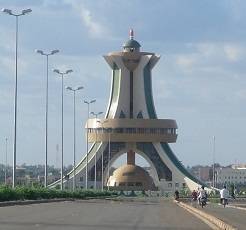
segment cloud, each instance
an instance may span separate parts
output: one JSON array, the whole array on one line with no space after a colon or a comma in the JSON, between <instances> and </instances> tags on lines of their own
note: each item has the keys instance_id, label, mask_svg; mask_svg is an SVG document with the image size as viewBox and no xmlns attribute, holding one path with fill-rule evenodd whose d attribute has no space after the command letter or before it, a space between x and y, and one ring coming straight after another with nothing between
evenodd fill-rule
<instances>
[{"instance_id":1,"label":"cloud","mask_svg":"<svg viewBox=\"0 0 246 230\"><path fill-rule=\"evenodd\" d=\"M223 59L223 57L226 57L228 61L238 61L245 49L245 45L243 44L237 43L217 42L201 42L197 43L193 43L189 45L197 50L195 51L205 58L209 58L214 57Z\"/></svg>"},{"instance_id":2,"label":"cloud","mask_svg":"<svg viewBox=\"0 0 246 230\"><path fill-rule=\"evenodd\" d=\"M178 56L177 57L176 61L177 65L178 65L184 68L184 70L191 70L191 67L193 67L195 63L195 58L190 55L180 55Z\"/></svg>"},{"instance_id":3,"label":"cloud","mask_svg":"<svg viewBox=\"0 0 246 230\"><path fill-rule=\"evenodd\" d=\"M241 100L246 101L246 90L244 89L240 90L235 93L236 98Z\"/></svg>"},{"instance_id":4,"label":"cloud","mask_svg":"<svg viewBox=\"0 0 246 230\"><path fill-rule=\"evenodd\" d=\"M153 91L157 112L162 117L168 117L177 119L182 135L177 144L177 151L183 154L181 159L187 159L188 164L193 164L194 160L185 156L198 149L202 157L196 160L201 162L205 160L202 156L206 156L206 142L192 143L192 151L182 140L187 140L195 131L201 141L212 133L219 136L225 141L221 149L221 155L224 161L230 161L232 135L238 137L238 150L245 148L244 136L246 111L245 107L246 93L244 89L246 84L245 72L246 68L244 61L246 57L245 30L245 7L243 1L236 0L215 2L211 0L203 2L193 0L187 3L165 1L157 3L136 1L129 2L101 0L94 1L88 0L39 0L35 1L27 0L0 1L6 3L5 7L10 7L17 10L27 6L33 9L33 13L20 21L20 39L18 108L20 111L18 116L20 128L23 132L23 137L29 137L33 134L32 140L20 140L20 153L24 153L21 162L41 162L44 130L40 131L44 127L45 91L45 60L33 52L36 48L49 50L56 48L60 49L62 53L50 58L50 68L56 67L62 69L71 68L75 71L64 80L65 85L82 85L86 88L78 94L78 121L79 125L78 134L84 134L84 122L87 116L83 100L97 98L97 103L91 107L96 112L106 109L110 88L110 71L100 54L118 49L127 37L127 29L132 26L136 31L136 39L141 42L143 51L155 51L164 56L153 71ZM12 130L14 83L14 21L7 16L1 15L0 26L1 35L0 40L0 81L1 128L2 138ZM56 144L60 142L60 104L61 83L59 78L50 69L49 99L50 151L55 151ZM65 123L66 137L65 152L70 153L70 147L72 143L70 125L72 121L72 95L66 92L64 96ZM83 137L78 140L78 152L84 153L85 146ZM63 162L70 162L70 154L65 154L68 158ZM230 130L230 135L226 136L225 130ZM226 2L230 2L227 6L222 7ZM32 158L33 152L38 157ZM150 19L145 15L153 15ZM235 2L234 9L230 6ZM54 161L55 156L49 156ZM235 135L231 131L235 129ZM25 145L29 141L31 145Z\"/></svg>"},{"instance_id":5,"label":"cloud","mask_svg":"<svg viewBox=\"0 0 246 230\"><path fill-rule=\"evenodd\" d=\"M168 85L168 81L161 79L159 79L157 85L155 81L153 82L155 85L155 90L157 98L161 100L164 99L168 99L173 97L173 94L170 88L171 88L169 84Z\"/></svg>"},{"instance_id":6,"label":"cloud","mask_svg":"<svg viewBox=\"0 0 246 230\"><path fill-rule=\"evenodd\" d=\"M7 73L11 73L11 72L13 69L14 63L14 59L12 58L8 58L10 57L3 56L2 58L1 56L0 63L1 71L3 75L3 76Z\"/></svg>"},{"instance_id":7,"label":"cloud","mask_svg":"<svg viewBox=\"0 0 246 230\"><path fill-rule=\"evenodd\" d=\"M219 46L215 43L209 42L201 42L203 43L199 43L193 44L193 45L202 56L206 57L210 57L216 55L218 47Z\"/></svg>"},{"instance_id":8,"label":"cloud","mask_svg":"<svg viewBox=\"0 0 246 230\"><path fill-rule=\"evenodd\" d=\"M240 73L246 71L245 66L242 60L246 59L246 45L243 43L236 43L214 42L200 42L198 43L192 43L188 44L188 49L184 50L181 47L182 53L176 53L172 55L174 59L176 64L177 70L183 73L190 73L196 71L201 76L205 76L205 72L208 76L212 74L218 76L229 76L234 77L236 73Z\"/></svg>"},{"instance_id":9,"label":"cloud","mask_svg":"<svg viewBox=\"0 0 246 230\"><path fill-rule=\"evenodd\" d=\"M0 31L5 31L4 32L4 33L2 32L0 38L0 50L3 52L10 52L14 50L15 38L15 32L13 28L10 28L6 26L0 25Z\"/></svg>"},{"instance_id":10,"label":"cloud","mask_svg":"<svg viewBox=\"0 0 246 230\"><path fill-rule=\"evenodd\" d=\"M225 45L224 47L224 51L229 61L238 61L240 58L241 54L241 50L238 46L234 45Z\"/></svg>"},{"instance_id":11,"label":"cloud","mask_svg":"<svg viewBox=\"0 0 246 230\"><path fill-rule=\"evenodd\" d=\"M104 29L102 25L101 25L93 19L92 14L89 10L81 7L80 11L80 15L85 25L88 29L91 36L94 37L102 37L104 34Z\"/></svg>"},{"instance_id":12,"label":"cloud","mask_svg":"<svg viewBox=\"0 0 246 230\"><path fill-rule=\"evenodd\" d=\"M90 36L90 37L95 38L101 38L105 37L108 32L109 32L108 29L97 20L96 19L96 15L97 15L94 11L94 13L90 10L84 6L84 4L80 2L75 0L73 1L67 1L65 0L66 3L71 5L75 11L79 12L79 15L82 20L82 22L87 29Z\"/></svg>"},{"instance_id":13,"label":"cloud","mask_svg":"<svg viewBox=\"0 0 246 230\"><path fill-rule=\"evenodd\" d=\"M228 0L224 2L223 1L224 6L230 13L232 17L236 22L241 22L239 21L244 20L246 6L245 1L241 0Z\"/></svg>"}]
</instances>

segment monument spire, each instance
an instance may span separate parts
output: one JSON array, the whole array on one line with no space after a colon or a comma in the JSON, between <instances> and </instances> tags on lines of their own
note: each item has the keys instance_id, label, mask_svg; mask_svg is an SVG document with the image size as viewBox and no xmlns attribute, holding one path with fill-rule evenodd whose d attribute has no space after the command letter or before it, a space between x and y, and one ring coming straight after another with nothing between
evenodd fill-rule
<instances>
[{"instance_id":1,"label":"monument spire","mask_svg":"<svg viewBox=\"0 0 246 230\"><path fill-rule=\"evenodd\" d=\"M133 40L134 38L134 33L133 29L130 29L129 34L130 40Z\"/></svg>"}]
</instances>

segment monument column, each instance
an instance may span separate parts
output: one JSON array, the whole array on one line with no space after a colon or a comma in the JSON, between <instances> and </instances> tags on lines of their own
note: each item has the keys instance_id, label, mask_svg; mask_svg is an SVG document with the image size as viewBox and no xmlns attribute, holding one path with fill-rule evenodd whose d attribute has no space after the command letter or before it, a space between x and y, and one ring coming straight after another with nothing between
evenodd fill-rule
<instances>
[{"instance_id":1,"label":"monument column","mask_svg":"<svg viewBox=\"0 0 246 230\"><path fill-rule=\"evenodd\" d=\"M130 165L128 164L132 165L135 165L135 152L133 150L129 150L127 153L127 164Z\"/></svg>"}]
</instances>

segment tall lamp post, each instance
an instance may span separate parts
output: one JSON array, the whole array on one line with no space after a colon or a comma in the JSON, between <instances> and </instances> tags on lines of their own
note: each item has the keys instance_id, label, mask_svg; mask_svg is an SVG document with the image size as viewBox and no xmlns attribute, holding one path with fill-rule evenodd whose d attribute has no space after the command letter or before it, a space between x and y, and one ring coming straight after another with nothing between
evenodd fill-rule
<instances>
[{"instance_id":1,"label":"tall lamp post","mask_svg":"<svg viewBox=\"0 0 246 230\"><path fill-rule=\"evenodd\" d=\"M101 171L102 177L101 179L102 181L101 189L103 192L104 188L104 179L103 175L104 171L103 173L104 167L104 154L102 149L102 164L101 162L102 166ZM104 130L104 124L108 122L108 120L106 120L102 122L100 121L96 121L101 124L103 130L102 131Z\"/></svg>"},{"instance_id":2,"label":"tall lamp post","mask_svg":"<svg viewBox=\"0 0 246 230\"><path fill-rule=\"evenodd\" d=\"M76 97L75 98L76 92L76 91L81 90L85 87L80 86L75 88L73 88L68 86L67 88L66 86L66 89L72 91L73 93L73 111L74 109L73 113L74 117L73 121L74 125L73 123L74 129L74 138L73 155L73 191L75 191L76 185L76 181L75 176L76 176L75 172L76 158L76 129L75 131L76 127L76 115L75 117L76 111L76 105L75 101Z\"/></svg>"},{"instance_id":3,"label":"tall lamp post","mask_svg":"<svg viewBox=\"0 0 246 230\"><path fill-rule=\"evenodd\" d=\"M111 151L111 142L110 137L111 137L110 133L111 135L110 131L111 131L109 127L108 129L108 135L109 143L108 158L108 191L109 189L109 184L110 170L110 165Z\"/></svg>"},{"instance_id":4,"label":"tall lamp post","mask_svg":"<svg viewBox=\"0 0 246 230\"><path fill-rule=\"evenodd\" d=\"M97 186L96 184L97 178L96 179L97 172L96 164L97 162L97 150L96 152L94 160L95 167L94 171L95 169L94 175L95 173L94 178L94 187L96 190ZM102 114L104 113L102 112L97 112L99 113L91 112L92 115L95 116L97 122L97 117ZM96 148L97 146L97 129L96 131Z\"/></svg>"},{"instance_id":5,"label":"tall lamp post","mask_svg":"<svg viewBox=\"0 0 246 230\"><path fill-rule=\"evenodd\" d=\"M88 147L88 122L90 111L90 104L94 103L97 101L95 100L88 101L84 100L84 103L87 104L88 113L87 114L87 123L86 127L87 131L86 140L86 186L85 184L86 188L87 190L88 188L88 150L89 152Z\"/></svg>"},{"instance_id":6,"label":"tall lamp post","mask_svg":"<svg viewBox=\"0 0 246 230\"><path fill-rule=\"evenodd\" d=\"M74 71L70 69L63 72L59 71L61 70L55 69L52 71L54 72L60 75L60 76L62 80L62 97L61 95L62 99L62 118L61 125L62 129L61 140L62 143L60 144L62 145L61 148L61 190L63 190L63 157L64 145L63 141L64 137L63 122L63 112L64 114L63 107L63 99L64 89L64 85L63 81L64 79L64 75L66 75L73 72Z\"/></svg>"},{"instance_id":7,"label":"tall lamp post","mask_svg":"<svg viewBox=\"0 0 246 230\"><path fill-rule=\"evenodd\" d=\"M10 15L15 17L16 19L16 23L15 42L15 87L14 106L14 133L13 152L13 171L12 186L14 189L16 182L16 145L17 127L17 98L18 74L18 18L31 12L33 11L30 9L25 9L20 12L22 13L17 14L13 13L12 10L4 8L2 11L3 12Z\"/></svg>"},{"instance_id":8,"label":"tall lamp post","mask_svg":"<svg viewBox=\"0 0 246 230\"><path fill-rule=\"evenodd\" d=\"M213 181L212 184L214 188L215 186L215 136L213 136Z\"/></svg>"},{"instance_id":9,"label":"tall lamp post","mask_svg":"<svg viewBox=\"0 0 246 230\"><path fill-rule=\"evenodd\" d=\"M49 64L49 56L52 55L53 55L59 52L59 50L53 50L49 53L46 53L41 50L36 50L35 49L36 53L42 54L40 55L46 56L46 102L45 119L45 175L44 186L47 187L47 164L48 146L48 89L49 85L48 82L49 74L48 76L49 70L48 72Z\"/></svg>"},{"instance_id":10,"label":"tall lamp post","mask_svg":"<svg viewBox=\"0 0 246 230\"><path fill-rule=\"evenodd\" d=\"M7 159L8 155L8 147L7 149L8 145L8 138L5 138L5 185L7 185L7 160L8 158Z\"/></svg>"}]
</instances>

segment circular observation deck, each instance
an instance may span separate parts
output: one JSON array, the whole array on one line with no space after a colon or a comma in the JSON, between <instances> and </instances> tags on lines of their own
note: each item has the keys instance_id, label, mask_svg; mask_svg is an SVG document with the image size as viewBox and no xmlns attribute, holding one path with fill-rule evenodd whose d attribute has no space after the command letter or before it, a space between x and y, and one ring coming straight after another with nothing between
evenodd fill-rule
<instances>
[{"instance_id":1,"label":"circular observation deck","mask_svg":"<svg viewBox=\"0 0 246 230\"><path fill-rule=\"evenodd\" d=\"M88 129L88 142L108 142L110 139L110 142L163 142L172 143L176 142L177 136L176 129L177 131L177 125L175 120L167 119L129 119L126 118L122 119L89 119L86 124L86 128Z\"/></svg>"}]
</instances>

